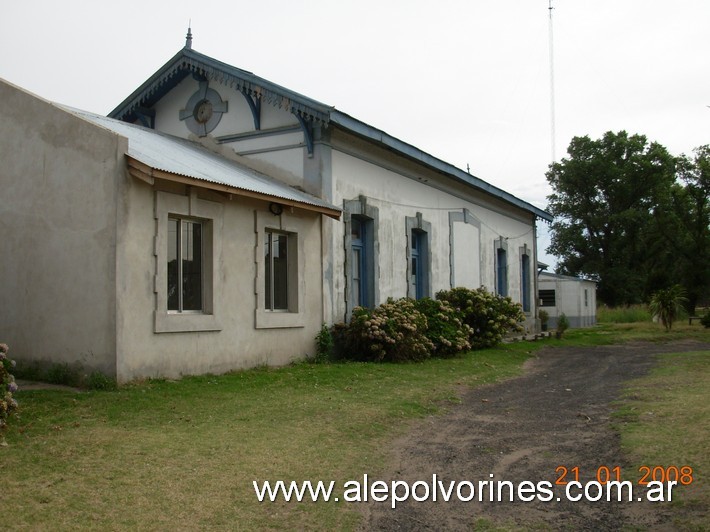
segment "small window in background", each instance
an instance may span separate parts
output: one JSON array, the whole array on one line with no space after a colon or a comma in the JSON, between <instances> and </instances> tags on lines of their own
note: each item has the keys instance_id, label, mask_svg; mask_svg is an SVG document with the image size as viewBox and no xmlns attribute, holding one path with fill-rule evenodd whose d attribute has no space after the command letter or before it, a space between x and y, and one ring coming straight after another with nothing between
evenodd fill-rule
<instances>
[{"instance_id":1,"label":"small window in background","mask_svg":"<svg viewBox=\"0 0 710 532\"><path fill-rule=\"evenodd\" d=\"M539 297L541 302L541 306L546 307L554 307L556 304L556 294L554 289L550 290L539 290Z\"/></svg>"}]
</instances>

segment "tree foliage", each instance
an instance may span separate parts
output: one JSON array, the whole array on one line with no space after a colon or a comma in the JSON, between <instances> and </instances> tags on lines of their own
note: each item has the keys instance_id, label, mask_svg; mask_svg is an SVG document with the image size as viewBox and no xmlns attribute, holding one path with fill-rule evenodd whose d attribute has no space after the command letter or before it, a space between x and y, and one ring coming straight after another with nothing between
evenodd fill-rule
<instances>
[{"instance_id":1,"label":"tree foliage","mask_svg":"<svg viewBox=\"0 0 710 532\"><path fill-rule=\"evenodd\" d=\"M699 301L707 299L710 294L710 146L706 145L696 148L693 159L682 154L678 159L677 170L678 181L670 189L668 207L654 212L655 228L659 237L658 250L659 255L665 254L665 269L667 273L662 284L667 286L674 282L681 284L685 289L689 309L692 313Z\"/></svg>"},{"instance_id":2,"label":"tree foliage","mask_svg":"<svg viewBox=\"0 0 710 532\"><path fill-rule=\"evenodd\" d=\"M710 268L706 267L710 259L710 147L697 148L694 158L672 156L665 148L641 135L631 135L621 131L605 133L601 139L593 140L587 136L573 138L568 149L568 157L552 164L546 176L554 192L549 197L548 210L555 216L549 252L559 257L559 272L598 281L598 299L611 306L647 302L651 294L662 288L680 284L686 289L691 308L706 295L710 280Z\"/></svg>"}]
</instances>

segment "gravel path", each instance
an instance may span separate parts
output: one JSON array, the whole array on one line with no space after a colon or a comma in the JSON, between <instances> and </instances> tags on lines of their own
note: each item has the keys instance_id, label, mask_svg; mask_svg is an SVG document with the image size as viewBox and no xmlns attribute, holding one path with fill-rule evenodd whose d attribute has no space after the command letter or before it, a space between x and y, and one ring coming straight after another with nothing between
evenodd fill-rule
<instances>
[{"instance_id":1,"label":"gravel path","mask_svg":"<svg viewBox=\"0 0 710 532\"><path fill-rule=\"evenodd\" d=\"M444 415L427 418L394 444L395 456L383 480L427 481L431 486L433 473L448 486L450 481L470 480L477 486L479 480L506 480L516 483L526 480L535 483L546 480L555 484L557 466L578 467L581 482L595 479L598 467L629 466L621 452L619 435L611 428L612 401L619 399L623 382L646 374L654 364L659 353L710 349L710 345L690 341L670 344L652 344L642 343L590 348L545 348L526 364L524 376L503 383L465 391L461 402ZM667 507L662 504L631 502L569 502L558 486L552 501L459 502L401 502L394 511L388 502L363 504L365 530L469 530L481 519L490 524L513 528L545 528L577 530L616 530L626 527L650 527L656 530L671 529Z\"/></svg>"}]
</instances>

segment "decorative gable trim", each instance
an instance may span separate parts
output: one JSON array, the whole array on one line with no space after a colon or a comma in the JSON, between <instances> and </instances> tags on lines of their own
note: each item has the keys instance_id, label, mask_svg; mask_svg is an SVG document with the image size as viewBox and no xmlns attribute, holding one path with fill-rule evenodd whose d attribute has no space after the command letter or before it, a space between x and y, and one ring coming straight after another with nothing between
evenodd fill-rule
<instances>
[{"instance_id":1,"label":"decorative gable trim","mask_svg":"<svg viewBox=\"0 0 710 532\"><path fill-rule=\"evenodd\" d=\"M429 154L378 129L324 104L257 76L252 73L216 60L186 47L179 52L107 116L132 124L138 121L145 125L150 125L150 117L145 114L156 102L190 74L199 80L214 81L235 89L246 97L254 118L255 130L260 129L259 113L262 102L287 110L296 116L303 131L309 156L313 155L313 129L317 126L328 127L329 124L358 136L441 173L447 177L523 210L544 221L552 222L553 218L549 213L452 165ZM192 41L188 35L188 45Z\"/></svg>"},{"instance_id":2,"label":"decorative gable trim","mask_svg":"<svg viewBox=\"0 0 710 532\"><path fill-rule=\"evenodd\" d=\"M155 103L191 73L196 79L214 81L234 89L257 102L265 102L275 107L285 109L294 114L302 121L327 126L330 120L330 113L333 108L325 105L259 77L250 72L231 66L189 49L185 47L107 116L132 123L139 118L139 109L152 107Z\"/></svg>"}]
</instances>

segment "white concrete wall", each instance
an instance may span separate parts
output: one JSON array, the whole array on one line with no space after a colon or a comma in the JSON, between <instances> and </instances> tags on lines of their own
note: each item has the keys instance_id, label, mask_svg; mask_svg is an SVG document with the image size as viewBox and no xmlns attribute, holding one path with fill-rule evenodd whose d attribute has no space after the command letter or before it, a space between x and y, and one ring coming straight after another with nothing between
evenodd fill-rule
<instances>
[{"instance_id":1,"label":"white concrete wall","mask_svg":"<svg viewBox=\"0 0 710 532\"><path fill-rule=\"evenodd\" d=\"M321 215L288 210L282 215L284 226L297 227L304 266L299 274L303 295L299 303L303 316L298 326L268 328L269 320L262 319L257 329L255 313L259 303L254 284L262 283L254 253L263 253L255 231L255 212L268 213L268 203L236 197L230 199L199 190L198 195L223 203L222 238L214 264L215 302L214 314L221 327L219 331L156 333L153 317L156 307L155 280L156 260L151 251L156 237L154 220L155 192L143 182L129 181L125 186L125 217L119 226L118 301L120 309L118 323L118 373L121 381L144 376L176 377L183 374L216 373L263 364L281 365L314 352L314 338L323 321L321 227ZM209 135L248 160L243 162L291 186L304 187L304 160L307 156L304 134L296 117L286 109L262 101L260 130L255 130L252 112L241 92L211 80L208 87L217 91L228 106L218 125ZM154 106L156 130L183 138L196 139L178 115L200 84L189 75ZM184 197L189 192L183 187L162 183L157 187Z\"/></svg>"},{"instance_id":2,"label":"white concrete wall","mask_svg":"<svg viewBox=\"0 0 710 532\"><path fill-rule=\"evenodd\" d=\"M454 270L454 282L455 286L477 287L481 286L481 248L480 229L473 225L461 222L457 222L453 224L453 236L454 248L457 252L453 254Z\"/></svg>"},{"instance_id":3,"label":"white concrete wall","mask_svg":"<svg viewBox=\"0 0 710 532\"><path fill-rule=\"evenodd\" d=\"M404 220L421 212L424 220L431 223L430 247L431 261L431 297L439 290L451 288L450 273L450 238L449 213L467 210L480 222L480 230L467 224L455 224L455 239L454 260L458 270L462 270L454 284L476 288L482 285L492 292L495 288L494 253L496 239L508 237L508 294L515 302L521 302L519 248L525 244L532 250L534 246L532 216L507 206L490 201L481 194L473 194L464 187L456 187L447 182L442 185L434 173L403 163L396 158L376 151L369 152L365 145L355 147L345 138L333 140L332 164L333 188L333 203L342 207L344 201L356 199L363 194L367 199L367 204L379 208L378 238L379 242L379 299L376 304L382 303L389 297L404 297L407 293L406 252L407 240ZM333 279L333 306L331 316L334 321L342 320L346 314L344 295L346 290L344 228L342 223L335 222L329 236L332 249ZM535 297L531 291L532 310L528 327L534 327ZM532 254L531 265L535 264L536 256ZM439 190L450 186L451 191Z\"/></svg>"},{"instance_id":4,"label":"white concrete wall","mask_svg":"<svg viewBox=\"0 0 710 532\"><path fill-rule=\"evenodd\" d=\"M0 231L2 242L0 267L0 341L10 344L13 357L22 362L33 360L74 363L79 362L88 370L96 369L115 376L115 269L116 188L119 180L124 179L123 158L126 148L124 139L77 117L39 98L0 80L0 191Z\"/></svg>"},{"instance_id":5,"label":"white concrete wall","mask_svg":"<svg viewBox=\"0 0 710 532\"><path fill-rule=\"evenodd\" d=\"M118 295L119 316L118 329L118 371L120 380L129 380L139 377L177 377L188 374L217 373L264 364L281 365L314 352L314 339L322 323L321 215L286 209L281 216L283 226L297 229L303 257L303 269L299 274L303 300L298 304L303 311L303 325L293 327L255 328L255 309L260 305L254 288L264 280L258 277L258 260L263 260L263 244L258 241L255 231L255 212L264 213L276 223L278 218L269 213L267 202L233 196L231 200L224 196L198 190L193 192L201 199L223 203L223 219L214 221L222 227L221 252L215 255L213 267L215 286L214 314L221 327L219 331L154 333L155 290L164 290L162 286L153 287L156 267L160 268L153 253L155 234L154 211L155 193L151 186L138 181L131 181L127 188L127 202L130 206L119 234ZM189 193L185 187L158 182L157 188L183 197Z\"/></svg>"},{"instance_id":6,"label":"white concrete wall","mask_svg":"<svg viewBox=\"0 0 710 532\"><path fill-rule=\"evenodd\" d=\"M322 322L321 215L287 208L279 218L269 213L268 202L221 194L158 181L155 188L126 174L127 142L122 138L9 85L0 82L0 161L2 254L0 282L0 341L8 343L17 361L78 362L88 371L97 369L122 381L145 377L176 377L189 374L216 373L263 364L281 365L314 352L314 338ZM156 260L156 189L179 198L194 197L221 207L218 221L222 233L213 258L214 314L220 326L218 331L156 333L157 291L165 288L155 284L159 265ZM263 245L259 240L257 218L262 228L271 227L298 232L298 320L261 320L260 328L255 327L260 305L257 291L264 278L259 276L259 260L263 261Z\"/></svg>"},{"instance_id":7,"label":"white concrete wall","mask_svg":"<svg viewBox=\"0 0 710 532\"><path fill-rule=\"evenodd\" d=\"M539 290L555 290L555 307L539 307L549 313L548 329L554 329L557 325L557 320L563 312L568 319L571 327L575 328L592 326L596 324L596 286L594 282L540 273L538 281ZM585 289L588 294L585 301Z\"/></svg>"}]
</instances>

